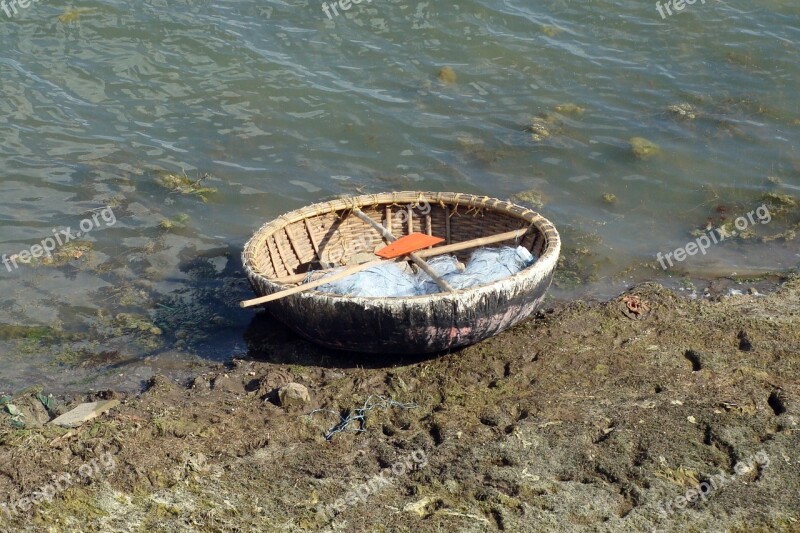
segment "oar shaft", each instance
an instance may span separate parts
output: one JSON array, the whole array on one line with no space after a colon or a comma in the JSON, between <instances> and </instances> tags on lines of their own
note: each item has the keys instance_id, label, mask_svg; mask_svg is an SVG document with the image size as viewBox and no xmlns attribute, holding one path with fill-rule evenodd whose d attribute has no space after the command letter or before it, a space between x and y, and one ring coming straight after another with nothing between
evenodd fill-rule
<instances>
[{"instance_id":1,"label":"oar shaft","mask_svg":"<svg viewBox=\"0 0 800 533\"><path fill-rule=\"evenodd\" d=\"M342 271L302 285L261 297L241 302L239 307L246 308L266 303L321 286L331 282L339 280L387 261L383 259L378 259L368 262L351 266Z\"/></svg>"},{"instance_id":2,"label":"oar shaft","mask_svg":"<svg viewBox=\"0 0 800 533\"><path fill-rule=\"evenodd\" d=\"M527 233L529 228L522 228L520 229L511 231L491 236L473 239L461 242L419 251L415 253L422 258L425 258L479 247L494 244L505 241L518 239Z\"/></svg>"},{"instance_id":3,"label":"oar shaft","mask_svg":"<svg viewBox=\"0 0 800 533\"><path fill-rule=\"evenodd\" d=\"M528 230L528 228L524 228L496 235L474 239L467 241L432 248L416 252L417 256L423 259L436 256L494 244L522 237ZM272 281L279 283L285 283L289 284L302 282L308 277L308 273L302 273L283 277L273 278ZM315 273L323 273L328 272L333 269L317 270Z\"/></svg>"}]
</instances>

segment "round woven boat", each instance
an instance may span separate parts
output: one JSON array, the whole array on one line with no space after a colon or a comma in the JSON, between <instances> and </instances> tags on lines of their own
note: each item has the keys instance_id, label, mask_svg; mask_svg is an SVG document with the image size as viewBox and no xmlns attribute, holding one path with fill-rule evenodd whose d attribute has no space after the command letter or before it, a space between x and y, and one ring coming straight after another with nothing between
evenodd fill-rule
<instances>
[{"instance_id":1,"label":"round woven boat","mask_svg":"<svg viewBox=\"0 0 800 533\"><path fill-rule=\"evenodd\" d=\"M371 353L428 353L444 351L475 343L503 331L530 316L541 303L550 285L560 252L560 238L554 225L537 213L524 207L489 197L458 193L406 191L366 195L315 204L287 213L261 227L245 245L242 259L249 281L258 296L268 295L294 287L304 279L309 271L351 264L354 260L375 259L373 252L386 244L372 226L352 213L354 206L398 237L417 232L444 238L447 245L521 229L528 229L520 238L496 244L526 247L539 259L534 264L505 279L461 290L408 297L358 297L308 290L264 305L274 316L300 335L316 343L330 348ZM472 249L454 254L465 262Z\"/></svg>"}]
</instances>

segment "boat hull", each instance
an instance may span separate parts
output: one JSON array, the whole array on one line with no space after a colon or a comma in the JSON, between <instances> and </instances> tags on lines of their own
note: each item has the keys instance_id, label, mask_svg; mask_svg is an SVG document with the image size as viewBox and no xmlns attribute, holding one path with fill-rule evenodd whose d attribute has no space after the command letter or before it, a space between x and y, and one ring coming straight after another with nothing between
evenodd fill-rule
<instances>
[{"instance_id":1,"label":"boat hull","mask_svg":"<svg viewBox=\"0 0 800 533\"><path fill-rule=\"evenodd\" d=\"M503 244L524 246L538 258L534 264L507 278L471 288L410 297L361 297L308 290L265 304L265 308L289 328L310 341L329 348L370 353L416 354L442 352L473 344L504 331L530 316L541 304L552 281L560 251L560 239L554 226L542 216L524 207L492 198L456 193L436 193L411 191L348 198L311 206L289 213L263 226L245 246L243 262L250 282L257 296L271 295L291 287L285 280L305 277L300 274L331 250L340 250L335 257L343 261L365 250L359 248L360 236L376 235L375 229L363 221L349 215L355 206L399 237L421 228L431 235L446 237L448 244L524 229L524 237ZM409 213L399 224L391 214ZM410 204L427 208L417 213ZM465 260L470 252L466 250L458 259Z\"/></svg>"}]
</instances>

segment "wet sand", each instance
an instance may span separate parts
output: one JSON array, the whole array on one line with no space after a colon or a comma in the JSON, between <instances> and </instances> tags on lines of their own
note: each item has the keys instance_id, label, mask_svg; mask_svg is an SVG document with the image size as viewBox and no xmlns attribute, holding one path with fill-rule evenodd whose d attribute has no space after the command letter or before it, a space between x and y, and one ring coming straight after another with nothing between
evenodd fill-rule
<instances>
[{"instance_id":1,"label":"wet sand","mask_svg":"<svg viewBox=\"0 0 800 533\"><path fill-rule=\"evenodd\" d=\"M50 414L29 391L11 400L27 420L42 423L79 402L118 397L122 403L110 412L72 431L47 425L16 430L4 419L0 433L1 490L15 507L0 516L3 530L36 531L742 531L800 531L800 318L800 277L791 276L772 294L689 300L656 284L643 284L610 301L562 304L496 337L456 353L427 358L389 360L332 353L281 333L251 333L248 344L260 347L264 360L237 361L195 378L189 387L157 376L142 395L106 392L58 401ZM343 414L363 406L372 395L404 404L374 408L365 414L364 432L345 431L324 439ZM307 387L310 398L282 407L276 391L291 381Z\"/></svg>"}]
</instances>

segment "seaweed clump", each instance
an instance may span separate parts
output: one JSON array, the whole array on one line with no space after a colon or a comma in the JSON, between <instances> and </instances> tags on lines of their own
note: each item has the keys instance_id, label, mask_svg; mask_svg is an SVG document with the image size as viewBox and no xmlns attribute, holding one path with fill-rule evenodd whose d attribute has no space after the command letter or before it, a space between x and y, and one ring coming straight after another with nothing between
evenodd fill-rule
<instances>
[{"instance_id":1,"label":"seaweed clump","mask_svg":"<svg viewBox=\"0 0 800 533\"><path fill-rule=\"evenodd\" d=\"M457 75L455 71L452 67L444 67L439 70L439 72L437 76L440 82L450 85L457 83Z\"/></svg>"},{"instance_id":2,"label":"seaweed clump","mask_svg":"<svg viewBox=\"0 0 800 533\"><path fill-rule=\"evenodd\" d=\"M191 195L195 196L205 203L208 201L208 196L217 192L217 189L210 187L205 187L201 185L202 181L208 178L208 174L201 175L197 180L193 180L186 175L184 170L180 174L174 173L163 173L156 178L156 183L162 187L167 189L174 193L185 195Z\"/></svg>"},{"instance_id":3,"label":"seaweed clump","mask_svg":"<svg viewBox=\"0 0 800 533\"><path fill-rule=\"evenodd\" d=\"M538 208L542 207L545 203L545 198L543 194L535 189L530 190L521 192L514 195L511 199L515 202L521 202Z\"/></svg>"},{"instance_id":4,"label":"seaweed clump","mask_svg":"<svg viewBox=\"0 0 800 533\"><path fill-rule=\"evenodd\" d=\"M657 144L643 137L632 137L629 141L632 152L638 158L644 160L660 154L661 150Z\"/></svg>"}]
</instances>

